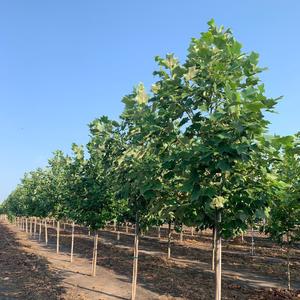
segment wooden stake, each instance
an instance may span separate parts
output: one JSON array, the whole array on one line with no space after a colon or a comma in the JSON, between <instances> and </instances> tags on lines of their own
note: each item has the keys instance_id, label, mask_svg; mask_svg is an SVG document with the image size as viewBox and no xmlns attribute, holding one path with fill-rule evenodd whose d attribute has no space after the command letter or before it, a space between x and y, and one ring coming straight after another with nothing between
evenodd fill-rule
<instances>
[{"instance_id":1,"label":"wooden stake","mask_svg":"<svg viewBox=\"0 0 300 300\"><path fill-rule=\"evenodd\" d=\"M35 221L34 224L34 239L36 237L37 223L37 217L35 217L34 220Z\"/></svg>"},{"instance_id":2,"label":"wooden stake","mask_svg":"<svg viewBox=\"0 0 300 300\"><path fill-rule=\"evenodd\" d=\"M45 240L46 246L48 243L48 236L47 223L47 219L45 219Z\"/></svg>"},{"instance_id":3,"label":"wooden stake","mask_svg":"<svg viewBox=\"0 0 300 300\"><path fill-rule=\"evenodd\" d=\"M289 234L287 233L287 260L287 277L288 283L287 281L288 285L287 283L288 287L288 290L291 290L291 280L290 263L290 255L289 238Z\"/></svg>"},{"instance_id":4,"label":"wooden stake","mask_svg":"<svg viewBox=\"0 0 300 300\"><path fill-rule=\"evenodd\" d=\"M251 254L253 257L254 253L254 231L252 226L251 231Z\"/></svg>"},{"instance_id":5,"label":"wooden stake","mask_svg":"<svg viewBox=\"0 0 300 300\"><path fill-rule=\"evenodd\" d=\"M32 235L32 226L33 228L32 224L33 226L32 221L32 217L30 217L29 220L29 232L31 237Z\"/></svg>"},{"instance_id":6,"label":"wooden stake","mask_svg":"<svg viewBox=\"0 0 300 300\"><path fill-rule=\"evenodd\" d=\"M215 300L221 300L221 282L222 264L222 253L221 230L220 226L221 220L221 212L219 211L218 210L217 215L216 234L216 261L215 280Z\"/></svg>"},{"instance_id":7,"label":"wooden stake","mask_svg":"<svg viewBox=\"0 0 300 300\"><path fill-rule=\"evenodd\" d=\"M183 225L181 225L180 230L181 228L180 233L180 243L184 242L183 241Z\"/></svg>"},{"instance_id":8,"label":"wooden stake","mask_svg":"<svg viewBox=\"0 0 300 300\"><path fill-rule=\"evenodd\" d=\"M75 225L73 221L72 223L72 229L71 244L71 253L70 260L72 264L73 261L73 257L74 241L74 231Z\"/></svg>"},{"instance_id":9,"label":"wooden stake","mask_svg":"<svg viewBox=\"0 0 300 300\"><path fill-rule=\"evenodd\" d=\"M39 241L41 241L42 227L42 219L39 218Z\"/></svg>"},{"instance_id":10,"label":"wooden stake","mask_svg":"<svg viewBox=\"0 0 300 300\"><path fill-rule=\"evenodd\" d=\"M137 216L136 218L135 234L134 245L134 250L133 263L133 267L132 286L132 291L131 300L135 300L136 298L137 277L138 267L139 246L139 221Z\"/></svg>"},{"instance_id":11,"label":"wooden stake","mask_svg":"<svg viewBox=\"0 0 300 300\"><path fill-rule=\"evenodd\" d=\"M56 251L57 255L59 252L59 245L60 231L60 221L57 221L57 236Z\"/></svg>"},{"instance_id":12,"label":"wooden stake","mask_svg":"<svg viewBox=\"0 0 300 300\"><path fill-rule=\"evenodd\" d=\"M213 229L212 238L212 271L215 271L215 267L216 253L216 230L214 225Z\"/></svg>"},{"instance_id":13,"label":"wooden stake","mask_svg":"<svg viewBox=\"0 0 300 300\"><path fill-rule=\"evenodd\" d=\"M97 260L97 256L98 240L98 235L97 231L95 231L94 240L94 249L92 268L92 276L95 277L96 275Z\"/></svg>"},{"instance_id":14,"label":"wooden stake","mask_svg":"<svg viewBox=\"0 0 300 300\"><path fill-rule=\"evenodd\" d=\"M168 226L168 246L167 259L170 259L171 257L171 240L172 236L171 225L171 221L169 221Z\"/></svg>"}]
</instances>

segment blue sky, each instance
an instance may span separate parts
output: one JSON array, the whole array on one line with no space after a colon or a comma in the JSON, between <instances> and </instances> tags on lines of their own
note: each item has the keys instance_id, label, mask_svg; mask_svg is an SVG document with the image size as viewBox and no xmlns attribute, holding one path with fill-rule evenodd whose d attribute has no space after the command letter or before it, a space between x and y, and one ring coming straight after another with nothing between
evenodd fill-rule
<instances>
[{"instance_id":1,"label":"blue sky","mask_svg":"<svg viewBox=\"0 0 300 300\"><path fill-rule=\"evenodd\" d=\"M207 21L212 18L219 24L231 27L238 40L243 44L246 51L254 50L260 53L261 65L270 68L262 77L266 85L267 95L275 97L283 95L284 99L277 108L278 114L271 116L270 131L281 134L291 134L300 131L298 89L300 85L300 60L299 56L300 40L300 1L296 0L283 1L269 0L224 1L134 0L87 0L53 0L49 1L31 0L0 0L0 137L0 203L19 181L24 172L46 164L47 160L55 149L69 150L72 142L86 143L88 139L88 123L95 118L104 114L116 119L124 107L121 102L122 96L131 91L133 86L142 81L148 88L153 80L152 72L155 68L154 56L173 52L180 58L184 58L191 37L198 37L199 33L207 29Z\"/></svg>"}]
</instances>

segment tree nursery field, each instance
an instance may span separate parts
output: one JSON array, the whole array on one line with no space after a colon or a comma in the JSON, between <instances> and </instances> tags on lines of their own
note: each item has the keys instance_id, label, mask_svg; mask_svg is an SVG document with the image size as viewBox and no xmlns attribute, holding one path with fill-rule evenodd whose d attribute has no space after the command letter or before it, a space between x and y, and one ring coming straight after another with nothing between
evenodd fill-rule
<instances>
[{"instance_id":1,"label":"tree nursery field","mask_svg":"<svg viewBox=\"0 0 300 300\"><path fill-rule=\"evenodd\" d=\"M284 136L268 134L269 121L265 116L274 112L280 98L269 98L260 77L264 69L259 66L259 56L256 52L245 53L229 28L218 27L212 19L208 24L208 30L190 41L186 58L182 64L174 54L154 58L158 66L154 73L156 79L149 92L141 82L121 100L125 107L118 120L112 120L105 116L93 120L89 125L89 141L85 146L73 144L71 154L56 150L46 166L27 173L1 206L0 251L0 299L216 299L300 299L300 265L299 261L300 223L300 133Z\"/></svg>"},{"instance_id":2,"label":"tree nursery field","mask_svg":"<svg viewBox=\"0 0 300 300\"><path fill-rule=\"evenodd\" d=\"M98 232L100 238L97 261L97 276L91 276L91 262L93 251L93 241L86 228L75 226L75 238L74 259L70 263L70 253L72 225L66 224L60 233L60 252L56 253L56 229L50 221L48 225L48 245L45 245L44 226L42 226L42 233L40 237L38 231L30 233L28 227L28 233L2 220L1 224L1 254L0 259L2 268L0 272L1 284L0 296L10 299L130 299L130 285L132 258L132 246L134 235L131 226L127 229L118 227L116 232L112 226ZM206 299L213 298L213 272L211 268L212 250L211 232L193 233L186 229L181 240L180 234L172 233L171 259L167 259L168 237L167 228L161 228L159 238L157 228L151 230L141 238L139 266L139 284L137 290L137 299ZM254 232L254 245L252 245L252 233L244 235L244 240L229 241L224 245L223 256L223 299L299 299L299 284L300 264L296 257L300 255L300 247L291 249L291 267L292 285L296 291L287 291L286 264L284 251L259 233Z\"/></svg>"}]
</instances>

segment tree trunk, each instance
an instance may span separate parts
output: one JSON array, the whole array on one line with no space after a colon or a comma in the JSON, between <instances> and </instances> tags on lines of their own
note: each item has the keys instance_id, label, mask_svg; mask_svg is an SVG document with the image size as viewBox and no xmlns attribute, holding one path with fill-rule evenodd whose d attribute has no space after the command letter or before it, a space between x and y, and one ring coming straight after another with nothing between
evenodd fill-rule
<instances>
[{"instance_id":1,"label":"tree trunk","mask_svg":"<svg viewBox=\"0 0 300 300\"><path fill-rule=\"evenodd\" d=\"M74 222L72 222L72 226L71 241L71 251L70 260L72 264L73 261L73 257L74 241L74 230L75 226Z\"/></svg>"},{"instance_id":2,"label":"tree trunk","mask_svg":"<svg viewBox=\"0 0 300 300\"><path fill-rule=\"evenodd\" d=\"M171 257L171 240L172 236L171 225L171 221L169 221L168 224L168 246L167 255L167 259L170 259Z\"/></svg>"},{"instance_id":3,"label":"tree trunk","mask_svg":"<svg viewBox=\"0 0 300 300\"><path fill-rule=\"evenodd\" d=\"M55 219L53 219L53 227L55 227Z\"/></svg>"},{"instance_id":4,"label":"tree trunk","mask_svg":"<svg viewBox=\"0 0 300 300\"><path fill-rule=\"evenodd\" d=\"M28 234L28 220L26 216L25 221L26 234L27 232Z\"/></svg>"},{"instance_id":5,"label":"tree trunk","mask_svg":"<svg viewBox=\"0 0 300 300\"><path fill-rule=\"evenodd\" d=\"M290 250L289 239L289 235L287 232L287 280L288 290L291 290L291 280L290 263Z\"/></svg>"},{"instance_id":6,"label":"tree trunk","mask_svg":"<svg viewBox=\"0 0 300 300\"><path fill-rule=\"evenodd\" d=\"M219 211L218 210L217 215L216 234L216 257L215 276L215 300L221 300L221 282L222 264L222 255L221 257L222 252L221 233L221 227L220 229L221 223L221 212Z\"/></svg>"},{"instance_id":7,"label":"tree trunk","mask_svg":"<svg viewBox=\"0 0 300 300\"><path fill-rule=\"evenodd\" d=\"M158 233L158 238L160 241L161 235L160 226L157 227Z\"/></svg>"},{"instance_id":8,"label":"tree trunk","mask_svg":"<svg viewBox=\"0 0 300 300\"><path fill-rule=\"evenodd\" d=\"M30 216L29 221L29 233L31 237L32 235L32 219Z\"/></svg>"},{"instance_id":9,"label":"tree trunk","mask_svg":"<svg viewBox=\"0 0 300 300\"><path fill-rule=\"evenodd\" d=\"M56 251L57 255L59 252L59 246L60 232L60 221L57 221L57 236Z\"/></svg>"},{"instance_id":10,"label":"tree trunk","mask_svg":"<svg viewBox=\"0 0 300 300\"><path fill-rule=\"evenodd\" d=\"M251 254L253 257L254 253L254 231L252 226L251 231Z\"/></svg>"},{"instance_id":11,"label":"tree trunk","mask_svg":"<svg viewBox=\"0 0 300 300\"><path fill-rule=\"evenodd\" d=\"M290 264L290 249L288 244L287 249L287 272L288 286L288 290L291 290L291 279Z\"/></svg>"},{"instance_id":12,"label":"tree trunk","mask_svg":"<svg viewBox=\"0 0 300 300\"><path fill-rule=\"evenodd\" d=\"M37 217L35 217L34 224L34 239L36 237L37 223Z\"/></svg>"},{"instance_id":13,"label":"tree trunk","mask_svg":"<svg viewBox=\"0 0 300 300\"><path fill-rule=\"evenodd\" d=\"M125 230L127 234L128 232L128 224L126 220L125 225Z\"/></svg>"},{"instance_id":14,"label":"tree trunk","mask_svg":"<svg viewBox=\"0 0 300 300\"><path fill-rule=\"evenodd\" d=\"M214 225L213 229L212 238L212 263L211 261L212 265L212 271L215 271L215 267L216 255L216 230Z\"/></svg>"},{"instance_id":15,"label":"tree trunk","mask_svg":"<svg viewBox=\"0 0 300 300\"><path fill-rule=\"evenodd\" d=\"M191 235L193 238L194 234L194 227L191 227Z\"/></svg>"},{"instance_id":16,"label":"tree trunk","mask_svg":"<svg viewBox=\"0 0 300 300\"><path fill-rule=\"evenodd\" d=\"M137 215L136 217L135 235L134 244L134 248L133 267L132 286L132 293L131 300L135 300L136 298L137 277L138 268L138 264L139 246L139 220Z\"/></svg>"},{"instance_id":17,"label":"tree trunk","mask_svg":"<svg viewBox=\"0 0 300 300\"><path fill-rule=\"evenodd\" d=\"M39 219L39 241L41 241L42 227L42 221L43 220Z\"/></svg>"},{"instance_id":18,"label":"tree trunk","mask_svg":"<svg viewBox=\"0 0 300 300\"><path fill-rule=\"evenodd\" d=\"M48 236L47 223L47 219L45 219L45 243L47 246L48 242Z\"/></svg>"},{"instance_id":19,"label":"tree trunk","mask_svg":"<svg viewBox=\"0 0 300 300\"><path fill-rule=\"evenodd\" d=\"M97 260L97 256L98 240L98 235L97 231L95 231L94 240L94 247L93 254L92 271L92 276L95 277L96 275Z\"/></svg>"},{"instance_id":20,"label":"tree trunk","mask_svg":"<svg viewBox=\"0 0 300 300\"><path fill-rule=\"evenodd\" d=\"M183 241L183 225L181 225L180 230L180 243L184 242Z\"/></svg>"}]
</instances>

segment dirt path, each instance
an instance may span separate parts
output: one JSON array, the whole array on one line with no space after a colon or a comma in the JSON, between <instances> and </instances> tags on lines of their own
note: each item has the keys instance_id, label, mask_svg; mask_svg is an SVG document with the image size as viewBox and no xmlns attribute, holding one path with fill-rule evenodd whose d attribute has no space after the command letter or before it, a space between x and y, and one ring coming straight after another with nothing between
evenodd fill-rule
<instances>
[{"instance_id":1,"label":"dirt path","mask_svg":"<svg viewBox=\"0 0 300 300\"><path fill-rule=\"evenodd\" d=\"M76 228L74 264L69 262L70 236L68 229L61 232L61 254L57 255L55 251L56 235L55 230L49 226L49 246L32 239L28 239L28 235L10 224L0 224L0 240L8 239L10 243L0 243L0 253L6 252L5 256L0 261L0 299L65 299L69 300L84 299L130 299L132 262L132 251L133 235L122 233L120 242L116 240L116 232L100 231L97 273L97 277L91 277L92 237L86 236L80 228ZM165 259L166 244L164 240L159 241L155 238L149 238L145 237L141 239L140 248L139 270L137 300L171 299L206 300L213 299L214 284L213 273L210 269L211 254L209 237L203 236L195 240L187 240L183 243L174 243L172 247L172 260ZM300 292L290 293L286 291L276 289L284 287L285 283L284 273L285 263L284 259L276 254L266 240L258 240L262 247L257 248L257 255L250 259L247 247L232 244L224 246L222 300L237 299L243 300L274 299L278 300L289 299L300 299ZM9 260L8 269L16 268L15 252L25 253L25 261L23 256L19 260L20 272L18 276L12 272L7 280L2 268L3 261ZM298 288L300 269L298 251L293 257L293 285ZM269 255L275 253L275 257L261 255L265 250ZM23 295L19 297L15 295L17 291ZM36 264L36 272L31 272ZM31 294L27 294L29 285ZM25 267L29 263L29 269ZM1 297L6 294L6 298Z\"/></svg>"},{"instance_id":2,"label":"dirt path","mask_svg":"<svg viewBox=\"0 0 300 300\"><path fill-rule=\"evenodd\" d=\"M72 265L69 261L69 256L65 253L57 254L52 250L47 248L33 240L28 240L26 233L18 231L14 226L2 223L0 225L0 299L32 299L36 300L53 299L69 299L67 300L88 299L110 300L119 299L130 299L131 284L129 278L125 276L121 276L108 269L97 266L97 277L91 277L91 264L88 259L76 257ZM139 299L162 299L158 295L139 286L138 291Z\"/></svg>"},{"instance_id":3,"label":"dirt path","mask_svg":"<svg viewBox=\"0 0 300 300\"><path fill-rule=\"evenodd\" d=\"M50 269L46 259L24 249L20 240L13 230L2 223L0 223L0 299L59 299L61 295L65 293L64 289L60 284L61 280L60 276Z\"/></svg>"}]
</instances>

